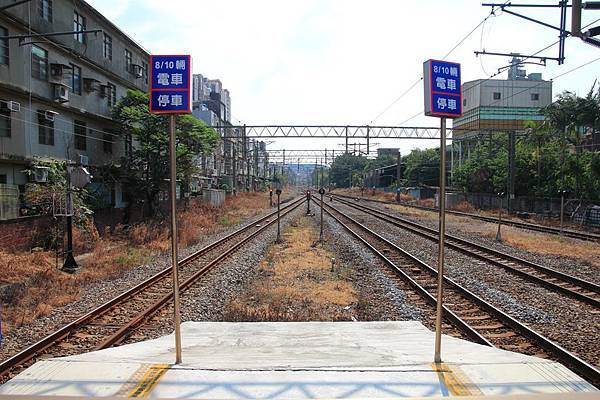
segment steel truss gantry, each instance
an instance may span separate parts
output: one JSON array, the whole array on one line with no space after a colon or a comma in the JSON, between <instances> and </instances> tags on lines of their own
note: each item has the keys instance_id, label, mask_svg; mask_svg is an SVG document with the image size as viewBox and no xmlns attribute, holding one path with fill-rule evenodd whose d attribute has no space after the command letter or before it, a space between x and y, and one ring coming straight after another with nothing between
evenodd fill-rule
<instances>
[{"instance_id":1,"label":"steel truss gantry","mask_svg":"<svg viewBox=\"0 0 600 400\"><path fill-rule=\"evenodd\" d=\"M209 126L219 132L223 132L222 137L229 138L229 134L238 131L244 131L247 138L291 138L298 137L321 138L389 138L412 139L439 139L440 131L440 127L418 127L354 125L243 125L239 126ZM453 129L448 128L448 139L451 140Z\"/></svg>"}]
</instances>

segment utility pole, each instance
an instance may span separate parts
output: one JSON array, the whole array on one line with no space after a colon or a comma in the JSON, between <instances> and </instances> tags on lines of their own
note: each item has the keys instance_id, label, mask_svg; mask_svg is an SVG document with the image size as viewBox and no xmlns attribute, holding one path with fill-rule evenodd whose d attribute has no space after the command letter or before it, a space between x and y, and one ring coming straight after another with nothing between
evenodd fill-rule
<instances>
[{"instance_id":1,"label":"utility pole","mask_svg":"<svg viewBox=\"0 0 600 400\"><path fill-rule=\"evenodd\" d=\"M513 208L513 202L515 198L515 175L516 171L515 158L515 137L516 135L514 130L510 130L508 134L508 185L508 213L512 212Z\"/></svg>"},{"instance_id":2,"label":"utility pole","mask_svg":"<svg viewBox=\"0 0 600 400\"><path fill-rule=\"evenodd\" d=\"M237 194L237 156L236 145L236 141L232 140L232 151L233 155L232 166L232 176L233 174L232 183L232 190L235 197Z\"/></svg>"},{"instance_id":3,"label":"utility pole","mask_svg":"<svg viewBox=\"0 0 600 400\"><path fill-rule=\"evenodd\" d=\"M255 140L254 143L253 150L254 148L254 184L253 189L255 192L258 188L257 189L258 175L258 161L259 153L258 151L260 146L259 142Z\"/></svg>"},{"instance_id":4,"label":"utility pole","mask_svg":"<svg viewBox=\"0 0 600 400\"><path fill-rule=\"evenodd\" d=\"M397 185L398 189L400 187L401 175L401 152L399 151L397 155L397 161L396 180Z\"/></svg>"},{"instance_id":5,"label":"utility pole","mask_svg":"<svg viewBox=\"0 0 600 400\"><path fill-rule=\"evenodd\" d=\"M370 156L369 155L370 141L370 128L371 127L367 126L367 132L366 137L367 141L366 148L366 157ZM360 147L359 148L360 150Z\"/></svg>"},{"instance_id":6,"label":"utility pole","mask_svg":"<svg viewBox=\"0 0 600 400\"><path fill-rule=\"evenodd\" d=\"M349 149L348 148L348 126L346 126L345 129L345 154L348 154Z\"/></svg>"}]
</instances>

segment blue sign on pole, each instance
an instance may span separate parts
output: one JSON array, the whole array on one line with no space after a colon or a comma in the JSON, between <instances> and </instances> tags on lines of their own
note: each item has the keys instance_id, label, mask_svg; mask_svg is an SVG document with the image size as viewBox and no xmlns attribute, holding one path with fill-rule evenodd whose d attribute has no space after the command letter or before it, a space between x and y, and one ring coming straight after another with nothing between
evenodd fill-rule
<instances>
[{"instance_id":1,"label":"blue sign on pole","mask_svg":"<svg viewBox=\"0 0 600 400\"><path fill-rule=\"evenodd\" d=\"M155 113L175 114L178 113L191 113L191 57L188 55L154 55L150 57L151 74L150 89L150 112Z\"/></svg>"},{"instance_id":2,"label":"blue sign on pole","mask_svg":"<svg viewBox=\"0 0 600 400\"><path fill-rule=\"evenodd\" d=\"M433 60L429 60L424 63L423 74L425 90L425 115L431 116L451 118L460 117L462 114L461 72L460 64L451 62Z\"/></svg>"}]
</instances>

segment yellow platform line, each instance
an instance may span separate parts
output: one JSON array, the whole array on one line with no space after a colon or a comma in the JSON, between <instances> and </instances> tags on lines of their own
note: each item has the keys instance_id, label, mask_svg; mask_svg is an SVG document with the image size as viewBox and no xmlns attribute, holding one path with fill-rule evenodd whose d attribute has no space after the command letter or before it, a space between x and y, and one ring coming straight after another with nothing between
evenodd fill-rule
<instances>
[{"instance_id":1,"label":"yellow platform line","mask_svg":"<svg viewBox=\"0 0 600 400\"><path fill-rule=\"evenodd\" d=\"M448 391L453 396L474 396L483 394L475 384L471 382L465 373L457 366L453 366L443 363L432 363L431 365L432 369L436 372L440 381L444 384Z\"/></svg>"},{"instance_id":2,"label":"yellow platform line","mask_svg":"<svg viewBox=\"0 0 600 400\"><path fill-rule=\"evenodd\" d=\"M153 364L143 366L145 371L143 375L133 389L131 389L127 395L127 397L132 398L143 398L148 397L151 392L160 380L169 369L170 366L166 364Z\"/></svg>"}]
</instances>

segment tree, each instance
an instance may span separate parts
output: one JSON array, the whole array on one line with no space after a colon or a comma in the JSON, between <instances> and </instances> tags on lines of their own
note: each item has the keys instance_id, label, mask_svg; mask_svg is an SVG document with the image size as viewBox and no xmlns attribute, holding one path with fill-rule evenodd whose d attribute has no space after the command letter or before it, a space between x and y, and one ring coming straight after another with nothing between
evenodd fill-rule
<instances>
[{"instance_id":1,"label":"tree","mask_svg":"<svg viewBox=\"0 0 600 400\"><path fill-rule=\"evenodd\" d=\"M408 185L428 185L435 186L439 184L439 149L427 149L423 150L417 149L413 150L407 155L403 157L403 161L406 165L404 175L404 183Z\"/></svg>"},{"instance_id":2,"label":"tree","mask_svg":"<svg viewBox=\"0 0 600 400\"><path fill-rule=\"evenodd\" d=\"M165 188L169 175L168 147L169 142L168 127L168 117L149 113L149 96L142 92L130 90L113 108L113 117L119 124L122 132L133 139L135 145L130 156L123 159L123 164L128 178L127 193L129 204L142 201L150 215L154 215L157 208L159 192ZM197 167L195 158L199 153L210 154L214 149L219 137L215 131L207 127L201 121L190 115L177 116L176 134L177 177L183 184L183 191L188 190L191 178Z\"/></svg>"},{"instance_id":3,"label":"tree","mask_svg":"<svg viewBox=\"0 0 600 400\"><path fill-rule=\"evenodd\" d=\"M329 172L331 181L337 187L351 187L352 181L357 182L357 178L354 177L354 175L362 176L366 166L368 165L368 161L365 157L352 155L353 154L342 154L344 155L337 156L332 164Z\"/></svg>"}]
</instances>

